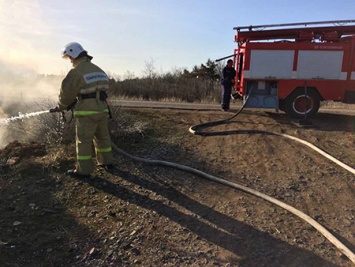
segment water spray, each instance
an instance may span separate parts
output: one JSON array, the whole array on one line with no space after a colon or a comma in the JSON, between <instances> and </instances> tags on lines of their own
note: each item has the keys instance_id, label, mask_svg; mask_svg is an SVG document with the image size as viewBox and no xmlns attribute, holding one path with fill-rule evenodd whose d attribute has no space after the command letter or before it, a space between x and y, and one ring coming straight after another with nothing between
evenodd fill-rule
<instances>
[{"instance_id":1,"label":"water spray","mask_svg":"<svg viewBox=\"0 0 355 267\"><path fill-rule=\"evenodd\" d=\"M0 125L6 125L12 122L19 120L21 120L36 116L46 113L47 113L51 112L48 110L44 110L46 111L40 111L29 113L22 114L20 111L18 116L14 116L9 118L0 119Z\"/></svg>"}]
</instances>

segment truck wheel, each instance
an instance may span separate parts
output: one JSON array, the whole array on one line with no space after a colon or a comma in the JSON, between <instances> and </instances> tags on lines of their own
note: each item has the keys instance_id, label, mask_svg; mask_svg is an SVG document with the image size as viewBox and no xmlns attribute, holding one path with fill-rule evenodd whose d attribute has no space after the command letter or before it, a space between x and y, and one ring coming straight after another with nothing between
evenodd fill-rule
<instances>
[{"instance_id":1,"label":"truck wheel","mask_svg":"<svg viewBox=\"0 0 355 267\"><path fill-rule=\"evenodd\" d=\"M285 101L285 111L288 116L295 118L299 118L299 119L312 116L318 112L320 105L320 97L318 93L315 89L308 89L306 95L303 88L298 88L287 97Z\"/></svg>"}]
</instances>

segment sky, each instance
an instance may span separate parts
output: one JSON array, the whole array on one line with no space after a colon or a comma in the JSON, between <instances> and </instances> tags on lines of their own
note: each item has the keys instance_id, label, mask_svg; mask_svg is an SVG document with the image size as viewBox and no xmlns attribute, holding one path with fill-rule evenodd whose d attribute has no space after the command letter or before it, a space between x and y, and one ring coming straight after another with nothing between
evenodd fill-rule
<instances>
[{"instance_id":1,"label":"sky","mask_svg":"<svg viewBox=\"0 0 355 267\"><path fill-rule=\"evenodd\" d=\"M149 66L159 73L185 69L190 70L195 66L205 62L209 59L213 60L233 54L235 47L234 38L235 32L233 28L239 26L319 21L355 19L355 5L353 1L345 0L299 0L295 1L273 0L252 0L246 1L232 0L72 0L0 0L0 73L0 78L10 72L13 76L19 73L31 73L65 75L71 68L70 62L61 58L60 52L68 42L79 42L94 57L93 61L113 77L123 78L130 75L139 76L143 75Z\"/></svg>"}]
</instances>

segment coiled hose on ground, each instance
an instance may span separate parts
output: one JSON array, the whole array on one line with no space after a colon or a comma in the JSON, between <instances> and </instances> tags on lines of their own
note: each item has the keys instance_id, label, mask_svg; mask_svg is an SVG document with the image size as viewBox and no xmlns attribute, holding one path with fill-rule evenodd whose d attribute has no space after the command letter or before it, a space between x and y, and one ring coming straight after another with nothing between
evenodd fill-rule
<instances>
[{"instance_id":1,"label":"coiled hose on ground","mask_svg":"<svg viewBox=\"0 0 355 267\"><path fill-rule=\"evenodd\" d=\"M116 145L112 143L114 151L132 159L140 162L152 165L156 165L173 168L188 172L209 180L229 187L234 188L258 197L278 206L288 211L307 222L315 228L355 264L355 254L325 228L311 217L289 205L274 198L257 191L236 183L231 182L221 178L211 175L190 167L183 165L165 161L147 159L134 156L122 150ZM238 130L222 132L203 132L199 130L205 127L209 127L225 123L240 114L248 100L249 96L239 111L231 117L223 120L214 121L191 126L189 130L192 134L206 136L220 134L236 134L247 133L251 134L255 133L281 136L298 142L311 148L353 174L355 174L355 169L354 169L333 157L314 145L304 140L285 134L256 130Z\"/></svg>"}]
</instances>

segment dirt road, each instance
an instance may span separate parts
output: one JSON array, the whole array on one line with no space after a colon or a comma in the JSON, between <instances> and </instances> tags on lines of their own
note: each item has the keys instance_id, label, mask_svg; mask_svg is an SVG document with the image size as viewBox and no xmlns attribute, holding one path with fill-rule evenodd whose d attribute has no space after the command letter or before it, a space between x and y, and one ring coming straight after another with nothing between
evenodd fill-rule
<instances>
[{"instance_id":1,"label":"dirt road","mask_svg":"<svg viewBox=\"0 0 355 267\"><path fill-rule=\"evenodd\" d=\"M190 103L184 102L154 101L132 100L121 100L118 99L114 100L110 100L113 105L125 107L146 108L164 108L177 109L198 110L220 110L220 104L202 103ZM320 108L319 113L325 113L346 114L355 115L355 105L335 104L329 104L331 105L326 105ZM243 103L237 100L231 104L232 108L237 109L241 107ZM273 108L269 110L274 110Z\"/></svg>"}]
</instances>

